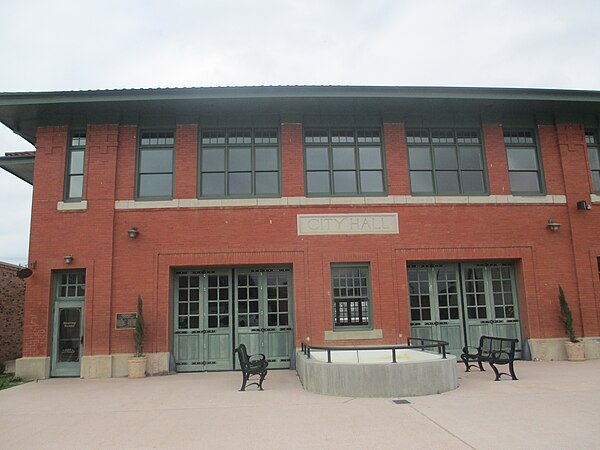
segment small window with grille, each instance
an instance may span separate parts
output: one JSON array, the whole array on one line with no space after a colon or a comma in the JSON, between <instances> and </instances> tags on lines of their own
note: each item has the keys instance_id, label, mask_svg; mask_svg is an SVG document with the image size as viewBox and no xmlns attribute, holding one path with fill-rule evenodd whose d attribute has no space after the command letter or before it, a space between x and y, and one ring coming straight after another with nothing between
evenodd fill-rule
<instances>
[{"instance_id":1,"label":"small window with grille","mask_svg":"<svg viewBox=\"0 0 600 450\"><path fill-rule=\"evenodd\" d=\"M504 139L506 150L509 178L512 194L523 195L541 194L543 191L543 181L541 171L541 166L539 153L536 142L534 130L514 130L506 129L504 132Z\"/></svg>"},{"instance_id":2,"label":"small window with grille","mask_svg":"<svg viewBox=\"0 0 600 450\"><path fill-rule=\"evenodd\" d=\"M368 264L333 264L331 268L334 325L334 329L346 329L352 327L370 329L371 325L370 315L371 301L369 266Z\"/></svg>"},{"instance_id":3,"label":"small window with grille","mask_svg":"<svg viewBox=\"0 0 600 450\"><path fill-rule=\"evenodd\" d=\"M148 131L140 133L138 157L137 194L137 198L142 199L169 199L173 197L175 139L174 132L170 131Z\"/></svg>"},{"instance_id":4,"label":"small window with grille","mask_svg":"<svg viewBox=\"0 0 600 450\"><path fill-rule=\"evenodd\" d=\"M67 160L65 186L64 197L65 201L78 201L82 200L83 196L84 168L86 141L86 131L74 131L70 133L69 144L67 150Z\"/></svg>"}]
</instances>

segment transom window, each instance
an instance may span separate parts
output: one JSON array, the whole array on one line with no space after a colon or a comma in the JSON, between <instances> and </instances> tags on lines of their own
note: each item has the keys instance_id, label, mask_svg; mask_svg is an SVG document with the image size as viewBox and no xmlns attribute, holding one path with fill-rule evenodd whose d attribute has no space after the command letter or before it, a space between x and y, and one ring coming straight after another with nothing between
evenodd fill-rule
<instances>
[{"instance_id":1,"label":"transom window","mask_svg":"<svg viewBox=\"0 0 600 450\"><path fill-rule=\"evenodd\" d=\"M538 149L536 143L535 134L533 130L504 130L504 140L507 156L508 172L512 194L537 194L542 193L543 189L542 182Z\"/></svg>"},{"instance_id":2,"label":"transom window","mask_svg":"<svg viewBox=\"0 0 600 450\"><path fill-rule=\"evenodd\" d=\"M276 129L252 129L230 130L204 130L201 136L200 161L200 187L199 197L234 197L255 196L272 197L279 196L280 188L280 179L279 146L278 133Z\"/></svg>"},{"instance_id":3,"label":"transom window","mask_svg":"<svg viewBox=\"0 0 600 450\"><path fill-rule=\"evenodd\" d=\"M334 328L358 327L367 328L371 325L369 316L370 306L370 285L369 266L365 264L355 265L346 265L336 264L331 267L333 302Z\"/></svg>"},{"instance_id":4,"label":"transom window","mask_svg":"<svg viewBox=\"0 0 600 450\"><path fill-rule=\"evenodd\" d=\"M162 198L172 198L173 192L174 168L174 132L170 131L149 131L140 133L138 163L137 198L157 199Z\"/></svg>"},{"instance_id":5,"label":"transom window","mask_svg":"<svg viewBox=\"0 0 600 450\"><path fill-rule=\"evenodd\" d=\"M411 193L418 194L452 195L457 194L483 194L487 192L487 187L480 135L478 130L432 129L408 129L406 133L410 173Z\"/></svg>"},{"instance_id":6,"label":"transom window","mask_svg":"<svg viewBox=\"0 0 600 450\"><path fill-rule=\"evenodd\" d=\"M597 133L593 131L587 130L585 132L585 138L588 149L589 160L594 189L594 192L600 193L600 148Z\"/></svg>"},{"instance_id":7,"label":"transom window","mask_svg":"<svg viewBox=\"0 0 600 450\"><path fill-rule=\"evenodd\" d=\"M365 194L379 195L385 193L384 172L384 160L382 150L382 138L380 129L306 129L304 136L305 147L306 191L307 195L342 195Z\"/></svg>"},{"instance_id":8,"label":"transom window","mask_svg":"<svg viewBox=\"0 0 600 450\"><path fill-rule=\"evenodd\" d=\"M65 192L64 196L66 201L78 201L82 199L83 195L84 167L86 140L86 131L77 131L70 134L69 145L67 151L67 162L65 186Z\"/></svg>"},{"instance_id":9,"label":"transom window","mask_svg":"<svg viewBox=\"0 0 600 450\"><path fill-rule=\"evenodd\" d=\"M71 271L67 272L62 272L57 275L57 298L62 299L81 299L85 297L85 291L86 283L84 271Z\"/></svg>"}]
</instances>

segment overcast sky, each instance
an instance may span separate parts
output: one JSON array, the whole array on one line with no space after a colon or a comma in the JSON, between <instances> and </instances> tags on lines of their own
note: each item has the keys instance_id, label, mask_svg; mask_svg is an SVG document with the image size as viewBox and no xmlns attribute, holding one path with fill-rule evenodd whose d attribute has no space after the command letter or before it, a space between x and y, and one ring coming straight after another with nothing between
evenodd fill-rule
<instances>
[{"instance_id":1,"label":"overcast sky","mask_svg":"<svg viewBox=\"0 0 600 450\"><path fill-rule=\"evenodd\" d=\"M0 92L158 87L277 85L354 85L531 87L600 90L600 0L549 1L375 0L180 1L176 0L115 1L5 0L0 6ZM27 262L32 187L0 169L0 260L15 263ZM0 124L0 156L7 151L33 150L29 144Z\"/></svg>"}]
</instances>

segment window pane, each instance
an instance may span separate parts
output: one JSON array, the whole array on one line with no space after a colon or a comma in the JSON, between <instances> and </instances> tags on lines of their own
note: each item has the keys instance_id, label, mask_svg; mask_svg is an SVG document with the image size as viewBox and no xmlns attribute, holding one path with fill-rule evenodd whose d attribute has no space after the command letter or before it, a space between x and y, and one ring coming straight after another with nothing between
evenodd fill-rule
<instances>
[{"instance_id":1,"label":"window pane","mask_svg":"<svg viewBox=\"0 0 600 450\"><path fill-rule=\"evenodd\" d=\"M436 176L437 194L457 194L460 192L459 185L458 176L458 172L454 171L436 171Z\"/></svg>"},{"instance_id":2,"label":"window pane","mask_svg":"<svg viewBox=\"0 0 600 450\"><path fill-rule=\"evenodd\" d=\"M593 171L592 174L594 189L596 193L600 192L600 171Z\"/></svg>"},{"instance_id":3,"label":"window pane","mask_svg":"<svg viewBox=\"0 0 600 450\"><path fill-rule=\"evenodd\" d=\"M256 194L277 194L279 191L279 178L277 172L259 172L255 174L256 180Z\"/></svg>"},{"instance_id":4,"label":"window pane","mask_svg":"<svg viewBox=\"0 0 600 450\"><path fill-rule=\"evenodd\" d=\"M270 170L278 170L278 149L274 147L269 148L255 148L255 169L259 171Z\"/></svg>"},{"instance_id":5,"label":"window pane","mask_svg":"<svg viewBox=\"0 0 600 450\"><path fill-rule=\"evenodd\" d=\"M78 175L74 176L71 176L69 180L70 186L69 184L69 189L68 196L70 199L77 198L82 198L83 182L83 175Z\"/></svg>"},{"instance_id":6,"label":"window pane","mask_svg":"<svg viewBox=\"0 0 600 450\"><path fill-rule=\"evenodd\" d=\"M229 165L228 167L230 171L250 171L252 167L251 166L251 152L250 148L229 148Z\"/></svg>"},{"instance_id":7,"label":"window pane","mask_svg":"<svg viewBox=\"0 0 600 450\"><path fill-rule=\"evenodd\" d=\"M411 189L412 193L433 193L433 182L432 173L429 171L411 171L410 175Z\"/></svg>"},{"instance_id":8,"label":"window pane","mask_svg":"<svg viewBox=\"0 0 600 450\"><path fill-rule=\"evenodd\" d=\"M252 193L251 174L250 172L245 172L241 173L229 173L229 195L244 194L248 195Z\"/></svg>"},{"instance_id":9,"label":"window pane","mask_svg":"<svg viewBox=\"0 0 600 450\"><path fill-rule=\"evenodd\" d=\"M383 184L383 175L381 171L361 171L360 173L361 191L364 193L380 193L384 191Z\"/></svg>"},{"instance_id":10,"label":"window pane","mask_svg":"<svg viewBox=\"0 0 600 450\"><path fill-rule=\"evenodd\" d=\"M336 171L333 176L334 178L334 193L357 193L356 176L356 171Z\"/></svg>"},{"instance_id":11,"label":"window pane","mask_svg":"<svg viewBox=\"0 0 600 450\"><path fill-rule=\"evenodd\" d=\"M224 148L212 148L208 149L202 149L202 171L225 171L225 153Z\"/></svg>"},{"instance_id":12,"label":"window pane","mask_svg":"<svg viewBox=\"0 0 600 450\"><path fill-rule=\"evenodd\" d=\"M360 167L362 170L369 169L382 169L381 150L379 147L360 147L359 150Z\"/></svg>"},{"instance_id":13,"label":"window pane","mask_svg":"<svg viewBox=\"0 0 600 450\"><path fill-rule=\"evenodd\" d=\"M508 168L510 170L531 170L536 171L538 168L537 163L536 152L535 148L525 148L513 147L511 148L507 148Z\"/></svg>"},{"instance_id":14,"label":"window pane","mask_svg":"<svg viewBox=\"0 0 600 450\"><path fill-rule=\"evenodd\" d=\"M155 197L172 196L172 174L147 174L145 175L140 175L139 197Z\"/></svg>"},{"instance_id":15,"label":"window pane","mask_svg":"<svg viewBox=\"0 0 600 450\"><path fill-rule=\"evenodd\" d=\"M354 148L350 147L335 147L332 149L333 155L333 168L337 170L344 169L348 169L352 170L356 168L355 155Z\"/></svg>"},{"instance_id":16,"label":"window pane","mask_svg":"<svg viewBox=\"0 0 600 450\"><path fill-rule=\"evenodd\" d=\"M464 171L461 173L462 181L463 193L468 194L479 194L485 192L485 187L483 175L483 172L475 171Z\"/></svg>"},{"instance_id":17,"label":"window pane","mask_svg":"<svg viewBox=\"0 0 600 450\"><path fill-rule=\"evenodd\" d=\"M171 149L161 149L151 150L145 149L140 152L140 173L149 173L172 172L173 154Z\"/></svg>"},{"instance_id":18,"label":"window pane","mask_svg":"<svg viewBox=\"0 0 600 450\"><path fill-rule=\"evenodd\" d=\"M431 169L432 167L431 157L429 147L411 147L408 149L409 155L409 161L411 170L423 170Z\"/></svg>"},{"instance_id":19,"label":"window pane","mask_svg":"<svg viewBox=\"0 0 600 450\"><path fill-rule=\"evenodd\" d=\"M600 159L598 153L598 148L593 147L589 147L589 154L590 166L592 170L599 170L600 168Z\"/></svg>"},{"instance_id":20,"label":"window pane","mask_svg":"<svg viewBox=\"0 0 600 450\"><path fill-rule=\"evenodd\" d=\"M457 169L457 160L456 151L454 147L434 147L435 165L436 169Z\"/></svg>"},{"instance_id":21,"label":"window pane","mask_svg":"<svg viewBox=\"0 0 600 450\"><path fill-rule=\"evenodd\" d=\"M509 172L509 178L512 192L540 192L540 188L538 176L538 172Z\"/></svg>"},{"instance_id":22,"label":"window pane","mask_svg":"<svg viewBox=\"0 0 600 450\"><path fill-rule=\"evenodd\" d=\"M70 174L83 174L84 168L84 151L71 151L70 156L71 154L70 169Z\"/></svg>"},{"instance_id":23,"label":"window pane","mask_svg":"<svg viewBox=\"0 0 600 450\"><path fill-rule=\"evenodd\" d=\"M329 168L328 150L327 147L306 147L306 158L307 170L328 170Z\"/></svg>"},{"instance_id":24,"label":"window pane","mask_svg":"<svg viewBox=\"0 0 600 450\"><path fill-rule=\"evenodd\" d=\"M481 156L481 151L480 147L459 147L460 157L460 163L462 169L483 169L483 164Z\"/></svg>"},{"instance_id":25,"label":"window pane","mask_svg":"<svg viewBox=\"0 0 600 450\"><path fill-rule=\"evenodd\" d=\"M330 193L329 172L308 172L307 175L307 193Z\"/></svg>"},{"instance_id":26,"label":"window pane","mask_svg":"<svg viewBox=\"0 0 600 450\"><path fill-rule=\"evenodd\" d=\"M225 178L224 173L204 173L201 175L202 181L202 195L225 195Z\"/></svg>"}]
</instances>

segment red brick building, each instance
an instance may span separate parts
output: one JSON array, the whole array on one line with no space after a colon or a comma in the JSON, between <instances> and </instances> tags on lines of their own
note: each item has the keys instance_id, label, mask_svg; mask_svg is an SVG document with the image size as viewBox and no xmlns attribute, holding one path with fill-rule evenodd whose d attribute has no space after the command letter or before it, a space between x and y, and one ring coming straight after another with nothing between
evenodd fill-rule
<instances>
[{"instance_id":1,"label":"red brick building","mask_svg":"<svg viewBox=\"0 0 600 450\"><path fill-rule=\"evenodd\" d=\"M293 367L295 349L303 341L332 345L369 345L403 343L409 335L444 339L454 354L483 334L518 337L523 358L563 359L563 328L559 320L558 285L562 284L573 311L577 335L585 337L588 357L598 357L600 285L598 274L600 223L600 163L598 143L600 92L521 89L353 87L251 87L97 91L0 94L0 121L37 146L35 156L12 154L0 159L1 166L34 184L29 260L37 265L27 282L23 358L17 361L17 372L27 377L67 376L106 377L123 375L134 344L126 315L135 312L137 295L143 298L150 372L234 369L232 351L239 342L268 355L271 367Z\"/></svg>"}]
</instances>

